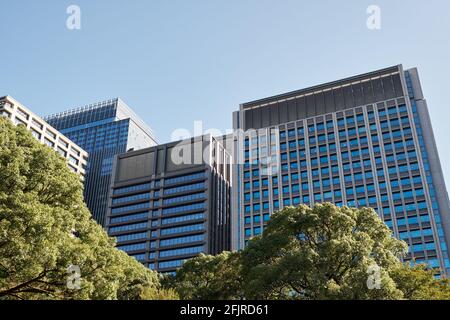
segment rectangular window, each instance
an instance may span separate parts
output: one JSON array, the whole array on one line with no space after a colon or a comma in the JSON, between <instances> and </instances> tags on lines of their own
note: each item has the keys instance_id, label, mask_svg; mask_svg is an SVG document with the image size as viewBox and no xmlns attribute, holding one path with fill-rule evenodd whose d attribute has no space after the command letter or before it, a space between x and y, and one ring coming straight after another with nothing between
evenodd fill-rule
<instances>
[{"instance_id":1,"label":"rectangular window","mask_svg":"<svg viewBox=\"0 0 450 320\"><path fill-rule=\"evenodd\" d=\"M125 222L142 219L147 219L148 217L148 212L141 212L143 213L138 213L130 215L118 217L114 217L110 219L110 224Z\"/></svg>"},{"instance_id":2,"label":"rectangular window","mask_svg":"<svg viewBox=\"0 0 450 320\"><path fill-rule=\"evenodd\" d=\"M65 150L58 146L57 150L60 155L65 158L67 156L67 152Z\"/></svg>"},{"instance_id":3,"label":"rectangular window","mask_svg":"<svg viewBox=\"0 0 450 320\"><path fill-rule=\"evenodd\" d=\"M28 120L29 118L29 117L28 113L27 113L21 109L19 107L17 110L17 113L23 117Z\"/></svg>"},{"instance_id":4,"label":"rectangular window","mask_svg":"<svg viewBox=\"0 0 450 320\"><path fill-rule=\"evenodd\" d=\"M194 246L196 247L191 247L175 249L170 250L160 251L159 256L162 257L168 257L172 256L185 255L196 254L201 252L205 249L204 248L203 246Z\"/></svg>"},{"instance_id":5,"label":"rectangular window","mask_svg":"<svg viewBox=\"0 0 450 320\"><path fill-rule=\"evenodd\" d=\"M133 205L115 208L114 207L111 211L112 214L118 214L141 209L146 209L150 208L150 203L148 202L143 203L134 205Z\"/></svg>"},{"instance_id":6,"label":"rectangular window","mask_svg":"<svg viewBox=\"0 0 450 320\"><path fill-rule=\"evenodd\" d=\"M37 120L33 119L32 122L32 124L41 130L43 129L43 125L39 122Z\"/></svg>"},{"instance_id":7,"label":"rectangular window","mask_svg":"<svg viewBox=\"0 0 450 320\"><path fill-rule=\"evenodd\" d=\"M177 177L171 178L167 178L165 181L166 184L180 183L181 182L193 180L203 178L206 176L205 172L201 172L197 173L184 176Z\"/></svg>"},{"instance_id":8,"label":"rectangular window","mask_svg":"<svg viewBox=\"0 0 450 320\"><path fill-rule=\"evenodd\" d=\"M167 235L181 233L193 231L200 231L204 230L204 225L203 223L201 224L197 224L184 226L178 227L173 228L161 229L161 235Z\"/></svg>"},{"instance_id":9,"label":"rectangular window","mask_svg":"<svg viewBox=\"0 0 450 320\"><path fill-rule=\"evenodd\" d=\"M121 246L117 246L117 249L127 252L132 251L141 250L145 250L146 246L146 244L144 243L140 243L136 244Z\"/></svg>"},{"instance_id":10,"label":"rectangular window","mask_svg":"<svg viewBox=\"0 0 450 320\"><path fill-rule=\"evenodd\" d=\"M139 223L126 225L123 226L111 227L109 230L110 233L114 233L128 231L133 230L146 228L148 223L144 222L143 223Z\"/></svg>"},{"instance_id":11,"label":"rectangular window","mask_svg":"<svg viewBox=\"0 0 450 320\"><path fill-rule=\"evenodd\" d=\"M202 241L204 241L205 237L203 233L199 235L188 236L182 237L172 238L170 239L160 240L160 247L163 247L177 245Z\"/></svg>"},{"instance_id":12,"label":"rectangular window","mask_svg":"<svg viewBox=\"0 0 450 320\"><path fill-rule=\"evenodd\" d=\"M113 205L118 204L135 201L142 200L150 199L150 194L148 193L143 193L145 194L140 194L129 196L117 198L113 199L112 202Z\"/></svg>"},{"instance_id":13,"label":"rectangular window","mask_svg":"<svg viewBox=\"0 0 450 320\"><path fill-rule=\"evenodd\" d=\"M59 143L65 147L66 148L70 147L69 146L69 144L65 141L61 139L59 139ZM47 133L51 136L53 135L49 134L49 131L48 130ZM56 138L56 135L53 137Z\"/></svg>"},{"instance_id":14,"label":"rectangular window","mask_svg":"<svg viewBox=\"0 0 450 320\"><path fill-rule=\"evenodd\" d=\"M78 165L79 162L78 159L77 159L71 155L69 157L69 162L75 165Z\"/></svg>"},{"instance_id":15,"label":"rectangular window","mask_svg":"<svg viewBox=\"0 0 450 320\"><path fill-rule=\"evenodd\" d=\"M44 138L44 143L48 146L52 148L54 148L55 143L47 138L45 136Z\"/></svg>"},{"instance_id":16,"label":"rectangular window","mask_svg":"<svg viewBox=\"0 0 450 320\"><path fill-rule=\"evenodd\" d=\"M201 203L197 203L186 205L169 208L166 208L162 210L163 215L188 211L197 210L201 210L205 209L205 203L203 202L199 202Z\"/></svg>"},{"instance_id":17,"label":"rectangular window","mask_svg":"<svg viewBox=\"0 0 450 320\"><path fill-rule=\"evenodd\" d=\"M33 136L34 137L39 140L40 140L41 136L41 134L37 131L33 129L31 129L31 132Z\"/></svg>"}]
</instances>

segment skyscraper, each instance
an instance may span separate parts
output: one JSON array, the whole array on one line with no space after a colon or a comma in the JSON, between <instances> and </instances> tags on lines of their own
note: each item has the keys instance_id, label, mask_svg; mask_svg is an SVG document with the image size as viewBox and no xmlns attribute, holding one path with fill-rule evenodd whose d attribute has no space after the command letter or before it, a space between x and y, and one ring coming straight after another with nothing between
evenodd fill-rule
<instances>
[{"instance_id":1,"label":"skyscraper","mask_svg":"<svg viewBox=\"0 0 450 320\"><path fill-rule=\"evenodd\" d=\"M58 152L61 156L67 160L69 169L78 174L84 179L88 156L87 152L83 149L47 123L44 120L10 96L0 97L0 115L9 118L14 124L25 126L37 140Z\"/></svg>"},{"instance_id":2,"label":"skyscraper","mask_svg":"<svg viewBox=\"0 0 450 320\"><path fill-rule=\"evenodd\" d=\"M244 130L244 137L236 142L236 150L245 162L234 171L235 188L233 198L233 249L243 248L248 239L261 233L271 213L288 206L302 203L310 205L319 202L333 202L338 205L372 207L393 231L395 236L407 242L410 250L405 260L426 263L439 274L450 275L450 263L448 255L448 245L450 241L450 214L449 201L427 108L416 68L404 71L402 65L392 67L301 90L242 104L239 110L233 114L234 128Z\"/></svg>"},{"instance_id":3,"label":"skyscraper","mask_svg":"<svg viewBox=\"0 0 450 320\"><path fill-rule=\"evenodd\" d=\"M146 149L126 153L118 156L114 166L107 221L108 234L117 238L117 247L143 263L150 268L162 272L174 272L184 261L201 253L214 254L230 249L230 221L231 157L217 140L208 135L161 145Z\"/></svg>"},{"instance_id":4,"label":"skyscraper","mask_svg":"<svg viewBox=\"0 0 450 320\"><path fill-rule=\"evenodd\" d=\"M89 153L86 174L84 195L86 203L96 221L105 226L105 220L113 160L116 155L131 150L141 149L155 145L156 141L150 128L119 98L101 102L44 117L45 120L83 148Z\"/></svg>"}]
</instances>

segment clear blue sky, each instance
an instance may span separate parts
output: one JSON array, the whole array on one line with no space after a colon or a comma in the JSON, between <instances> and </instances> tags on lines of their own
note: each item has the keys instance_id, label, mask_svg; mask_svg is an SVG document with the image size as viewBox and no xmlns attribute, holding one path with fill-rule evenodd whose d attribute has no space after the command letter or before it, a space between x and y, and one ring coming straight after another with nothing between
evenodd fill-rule
<instances>
[{"instance_id":1,"label":"clear blue sky","mask_svg":"<svg viewBox=\"0 0 450 320\"><path fill-rule=\"evenodd\" d=\"M0 37L2 44L0 55L0 95L9 94L39 114L44 115L114 97L122 97L154 130L160 143L169 141L172 131L177 128L193 129L194 120L203 120L205 127L225 130L231 127L231 114L240 103L402 63L405 68L418 67L429 106L438 146L448 186L450 182L450 149L447 142L450 136L448 92L450 69L450 1L356 0L335 1L265 0L107 0L42 0L38 1L0 0ZM81 30L71 31L66 28L66 9L71 3L81 7ZM381 31L370 31L366 26L367 6L375 4L381 7Z\"/></svg>"}]
</instances>

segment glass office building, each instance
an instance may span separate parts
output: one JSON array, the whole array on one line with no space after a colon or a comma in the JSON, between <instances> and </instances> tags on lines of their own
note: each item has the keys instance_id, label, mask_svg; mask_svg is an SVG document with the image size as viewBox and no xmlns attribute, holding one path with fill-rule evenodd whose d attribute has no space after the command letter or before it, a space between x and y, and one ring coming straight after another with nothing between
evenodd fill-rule
<instances>
[{"instance_id":1,"label":"glass office building","mask_svg":"<svg viewBox=\"0 0 450 320\"><path fill-rule=\"evenodd\" d=\"M436 275L450 275L448 248L450 237L450 215L449 202L427 108L416 69L404 70L400 65L389 68L314 87L243 104L233 115L234 128L244 130L243 138L236 140L236 151L244 162L235 169L234 180L237 184L233 196L233 249L243 248L248 239L261 233L271 214L287 206L331 202L341 206L372 207L393 231L395 236L407 242L410 250L405 260L417 263L426 263L436 271Z\"/></svg>"},{"instance_id":2,"label":"glass office building","mask_svg":"<svg viewBox=\"0 0 450 320\"><path fill-rule=\"evenodd\" d=\"M152 131L122 100L118 98L55 114L45 117L46 121L84 149L89 153L89 158L87 163L84 196L87 205L96 221L102 225L105 225L108 195L111 179L112 166L115 155L131 150L136 150L152 146L156 144Z\"/></svg>"},{"instance_id":3,"label":"glass office building","mask_svg":"<svg viewBox=\"0 0 450 320\"><path fill-rule=\"evenodd\" d=\"M117 238L117 247L152 269L163 273L174 272L187 259L194 257L200 253L217 254L225 250L230 250L231 243L230 232L231 157L217 140L208 135L161 145L150 148L119 155L114 165L107 220L107 230L109 235ZM178 161L176 156L183 153L188 156L188 161Z\"/></svg>"}]
</instances>

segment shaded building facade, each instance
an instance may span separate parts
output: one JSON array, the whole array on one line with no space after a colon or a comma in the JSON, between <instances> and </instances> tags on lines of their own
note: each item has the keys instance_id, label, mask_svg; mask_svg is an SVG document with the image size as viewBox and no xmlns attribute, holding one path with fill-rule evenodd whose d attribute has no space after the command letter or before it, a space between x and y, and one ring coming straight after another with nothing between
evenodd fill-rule
<instances>
[{"instance_id":1,"label":"shaded building facade","mask_svg":"<svg viewBox=\"0 0 450 320\"><path fill-rule=\"evenodd\" d=\"M230 218L231 204L231 157L217 140L208 135L161 145L137 151L130 152L117 156L113 171L106 227L109 235L117 238L117 247L152 269L163 273L174 272L184 261L201 253L217 254L225 250L230 250L231 244L230 232L231 228Z\"/></svg>"}]
</instances>

